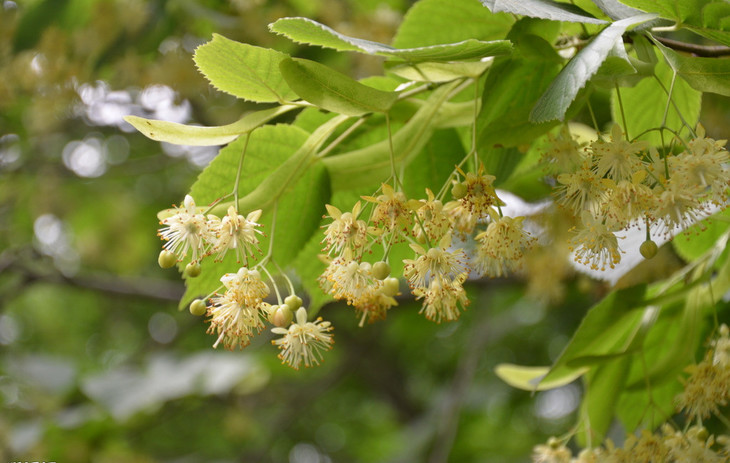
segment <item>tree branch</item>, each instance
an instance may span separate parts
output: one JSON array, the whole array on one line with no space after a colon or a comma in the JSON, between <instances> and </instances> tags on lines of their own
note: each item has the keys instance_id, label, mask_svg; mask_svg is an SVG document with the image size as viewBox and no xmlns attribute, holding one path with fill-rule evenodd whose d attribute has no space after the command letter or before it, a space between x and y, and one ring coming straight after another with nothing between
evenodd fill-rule
<instances>
[{"instance_id":1,"label":"tree branch","mask_svg":"<svg viewBox=\"0 0 730 463\"><path fill-rule=\"evenodd\" d=\"M691 53L699 57L713 57L730 56L730 47L719 45L717 46L701 45L683 42L663 37L654 36L655 39L669 48L680 51Z\"/></svg>"}]
</instances>

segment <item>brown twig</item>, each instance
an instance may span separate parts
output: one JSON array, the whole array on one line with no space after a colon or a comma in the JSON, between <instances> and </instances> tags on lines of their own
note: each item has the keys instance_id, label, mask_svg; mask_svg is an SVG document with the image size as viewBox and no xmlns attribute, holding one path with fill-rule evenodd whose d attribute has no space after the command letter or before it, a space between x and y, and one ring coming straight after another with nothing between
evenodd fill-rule
<instances>
[{"instance_id":1,"label":"brown twig","mask_svg":"<svg viewBox=\"0 0 730 463\"><path fill-rule=\"evenodd\" d=\"M730 56L730 47L721 45L715 46L705 45L701 45L683 42L663 37L653 36L656 40L669 48L680 51L691 53L699 57L715 57Z\"/></svg>"}]
</instances>

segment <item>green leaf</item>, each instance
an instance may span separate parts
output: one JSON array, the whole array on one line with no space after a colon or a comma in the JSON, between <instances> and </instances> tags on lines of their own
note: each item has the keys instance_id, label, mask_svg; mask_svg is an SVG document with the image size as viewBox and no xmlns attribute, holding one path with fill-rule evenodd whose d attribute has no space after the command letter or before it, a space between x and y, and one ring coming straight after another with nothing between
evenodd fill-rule
<instances>
[{"instance_id":1,"label":"green leaf","mask_svg":"<svg viewBox=\"0 0 730 463\"><path fill-rule=\"evenodd\" d=\"M665 108L667 104L667 95L655 79L644 79L632 88L619 88L629 132L628 137L633 138L648 130L661 127ZM677 108L690 126L695 127L699 116L702 94L694 89L685 81L681 79L676 79L673 88L673 100L677 107L670 105L667 113L666 126L674 130L680 131L684 127L677 112ZM667 90L671 87L673 72L664 60L660 60L655 67L655 75ZM614 121L623 121L616 90L613 90L611 100L612 117ZM658 131L654 130L639 137L656 146L662 146L662 139ZM665 133L663 143L670 144L672 134Z\"/></svg>"},{"instance_id":2,"label":"green leaf","mask_svg":"<svg viewBox=\"0 0 730 463\"><path fill-rule=\"evenodd\" d=\"M508 364L498 364L495 369L495 374L506 383L513 387L528 391L539 391L552 389L566 385L572 382L589 370L587 368L566 371L564 376L560 377L556 376L549 381L542 381L550 369L550 367L531 367Z\"/></svg>"},{"instance_id":3,"label":"green leaf","mask_svg":"<svg viewBox=\"0 0 730 463\"><path fill-rule=\"evenodd\" d=\"M640 15L614 22L602 31L585 47L576 54L560 73L536 104L530 115L530 120L538 123L557 119L562 121L570 105L577 95L579 90L583 88L588 80L597 72L601 64L615 47L628 27L653 19L655 15Z\"/></svg>"},{"instance_id":4,"label":"green leaf","mask_svg":"<svg viewBox=\"0 0 730 463\"><path fill-rule=\"evenodd\" d=\"M644 423L643 427L654 430L675 413L674 398L684 389L680 381L670 381L659 385L652 383L650 392L645 388L634 390L624 390L616 407L616 416L620 419L627 431L632 432Z\"/></svg>"},{"instance_id":5,"label":"green leaf","mask_svg":"<svg viewBox=\"0 0 730 463\"><path fill-rule=\"evenodd\" d=\"M281 71L288 84L301 98L329 111L354 116L358 116L372 112L387 112L397 99L398 94L394 92L387 92L375 89L359 83L348 77L326 66L313 61L295 58L282 60L280 64Z\"/></svg>"},{"instance_id":6,"label":"green leaf","mask_svg":"<svg viewBox=\"0 0 730 463\"><path fill-rule=\"evenodd\" d=\"M197 48L194 55L194 60L199 70L217 89L242 99L258 102L274 102L283 103L294 100L297 96L287 85L279 70L279 63L289 55L273 50L254 46L230 40L215 33L213 39Z\"/></svg>"},{"instance_id":7,"label":"green leaf","mask_svg":"<svg viewBox=\"0 0 730 463\"><path fill-rule=\"evenodd\" d=\"M515 21L511 15L504 13L492 13L481 5L480 0L460 0L456 3L452 0L419 0L407 12L393 40L393 46L401 48L425 46L457 42L469 39L473 39L489 41L504 38L511 26ZM444 24L459 26L444 27Z\"/></svg>"},{"instance_id":8,"label":"green leaf","mask_svg":"<svg viewBox=\"0 0 730 463\"><path fill-rule=\"evenodd\" d=\"M643 284L636 286L612 292L589 310L568 344L544 379L549 382L554 378L567 376L570 371L575 371L587 366L585 361L580 361L581 357L598 356L608 355L624 351L634 335L643 315L642 311L635 309L642 306L646 288Z\"/></svg>"},{"instance_id":9,"label":"green leaf","mask_svg":"<svg viewBox=\"0 0 730 463\"><path fill-rule=\"evenodd\" d=\"M309 18L282 18L269 26L270 30L285 36L294 41L334 49L340 51L351 51L415 62L428 61L445 61L460 60L507 54L511 52L511 44L507 41L502 40L486 42L473 39L468 39L455 43L441 44L423 47L400 49L376 42L345 36L324 25L310 19Z\"/></svg>"},{"instance_id":10,"label":"green leaf","mask_svg":"<svg viewBox=\"0 0 730 463\"><path fill-rule=\"evenodd\" d=\"M699 13L704 5L710 2L709 0L620 0L626 5L650 13L655 13L664 18L673 20L682 23L687 22L699 17Z\"/></svg>"},{"instance_id":11,"label":"green leaf","mask_svg":"<svg viewBox=\"0 0 730 463\"><path fill-rule=\"evenodd\" d=\"M696 224L674 238L672 241L674 248L683 260L687 262L693 262L712 248L720 237L726 233L730 227L730 208L727 208L722 211Z\"/></svg>"},{"instance_id":12,"label":"green leaf","mask_svg":"<svg viewBox=\"0 0 730 463\"><path fill-rule=\"evenodd\" d=\"M606 21L591 16L579 8L568 4L556 2L549 0L481 0L482 4L494 13L503 12L556 21L588 23L595 24L606 24Z\"/></svg>"},{"instance_id":13,"label":"green leaf","mask_svg":"<svg viewBox=\"0 0 730 463\"><path fill-rule=\"evenodd\" d=\"M301 147L256 185L254 189L238 200L239 210L246 211L261 209L267 210L313 165L321 161L315 154L340 124L347 120L347 116L339 115L324 123L309 136ZM215 215L223 216L228 206L226 202L214 207L210 212Z\"/></svg>"},{"instance_id":14,"label":"green leaf","mask_svg":"<svg viewBox=\"0 0 730 463\"><path fill-rule=\"evenodd\" d=\"M628 374L631 359L627 357L621 357L601 366L586 376L586 393L583 400L582 409L586 416L590 427L581 436L583 442L602 442L613 420L619 400L623 392Z\"/></svg>"},{"instance_id":15,"label":"green leaf","mask_svg":"<svg viewBox=\"0 0 730 463\"><path fill-rule=\"evenodd\" d=\"M435 131L429 141L414 158L403 180L404 191L409 198L426 198L425 188L433 189L444 184L455 166L467 155L460 142L457 132L452 129ZM438 190L432 192L438 195Z\"/></svg>"},{"instance_id":16,"label":"green leaf","mask_svg":"<svg viewBox=\"0 0 730 463\"><path fill-rule=\"evenodd\" d=\"M153 140L181 145L208 146L227 144L243 134L248 133L280 115L298 107L293 105L285 105L265 110L249 113L234 123L222 126L212 127L192 126L164 121L148 119L136 116L126 116L124 119L143 134Z\"/></svg>"},{"instance_id":17,"label":"green leaf","mask_svg":"<svg viewBox=\"0 0 730 463\"><path fill-rule=\"evenodd\" d=\"M692 88L701 92L707 92L720 94L726 96L730 96L730 60L725 59L694 57L683 56L664 46L658 42L654 42L662 53L671 67L676 71L679 76L689 83Z\"/></svg>"},{"instance_id":18,"label":"green leaf","mask_svg":"<svg viewBox=\"0 0 730 463\"><path fill-rule=\"evenodd\" d=\"M593 0L594 3L607 15L613 20L617 20L624 19L641 14L641 11L635 9L627 6L617 0Z\"/></svg>"},{"instance_id":19,"label":"green leaf","mask_svg":"<svg viewBox=\"0 0 730 463\"><path fill-rule=\"evenodd\" d=\"M477 119L478 141L479 151L496 146L512 147L528 144L535 138L550 130L557 122L538 124L531 123L528 116L535 103L560 70L560 58L549 43L543 38L530 34L526 35L516 34L517 52L514 56L497 59L488 73L483 87L481 109ZM525 20L521 20L515 25L516 29Z\"/></svg>"},{"instance_id":20,"label":"green leaf","mask_svg":"<svg viewBox=\"0 0 730 463\"><path fill-rule=\"evenodd\" d=\"M326 157L323 161L329 170L332 181L332 188L334 192L342 190L349 190L380 183L389 177L391 172L391 154L389 141L386 139L369 146L344 153ZM409 165L413 159L427 143L433 132L439 109L446 101L459 82L454 82L443 85L436 89L402 128L393 134L392 140L393 144L394 160L397 166Z\"/></svg>"}]
</instances>

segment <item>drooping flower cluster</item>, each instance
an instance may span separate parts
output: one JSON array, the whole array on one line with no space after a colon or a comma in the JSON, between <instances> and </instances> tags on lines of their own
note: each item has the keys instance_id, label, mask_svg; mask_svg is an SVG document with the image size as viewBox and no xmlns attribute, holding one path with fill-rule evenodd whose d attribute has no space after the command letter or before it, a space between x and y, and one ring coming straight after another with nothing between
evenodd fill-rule
<instances>
[{"instance_id":1,"label":"drooping flower cluster","mask_svg":"<svg viewBox=\"0 0 730 463\"><path fill-rule=\"evenodd\" d=\"M453 200L444 204L430 189L426 189L426 199L409 198L401 191L386 183L381 186L380 195L362 196L367 205L357 202L349 213L327 204L330 221L325 227L322 258L328 266L319 278L321 288L337 300L344 300L361 313L361 325L366 319L370 322L384 318L388 310L397 304L398 280L389 276L388 252L394 244L407 241L415 254L414 259L403 259L403 273L414 296L423 303L421 312L429 319L437 322L457 320L469 301L463 285L472 271L482 276L500 277L520 269L527 250L533 246L535 240L523 227L523 217L503 217L498 208L502 205L492 185L495 179L480 166L476 172L465 173L459 167L455 172L463 177L463 181L455 181L452 190ZM470 258L462 247L452 245L452 236L465 237L473 233L483 223L487 227L477 234L477 252ZM384 256L382 261L372 263L365 259L382 246Z\"/></svg>"},{"instance_id":2,"label":"drooping flower cluster","mask_svg":"<svg viewBox=\"0 0 730 463\"><path fill-rule=\"evenodd\" d=\"M281 349L279 356L281 360L297 370L303 362L306 367L320 364L323 352L331 349L334 340L331 333L332 327L330 323L319 318L312 322L307 322L307 311L302 307L296 311L296 320L287 328L277 327L272 329L273 333L282 335L281 338L273 340L272 343Z\"/></svg>"},{"instance_id":3,"label":"drooping flower cluster","mask_svg":"<svg viewBox=\"0 0 730 463\"><path fill-rule=\"evenodd\" d=\"M596 140L581 150L565 130L554 140L544 159L552 171L558 171L555 193L558 203L581 219L582 225L575 232L571 244L576 260L595 269L611 268L620 261L622 252L615 234L639 222L655 227L669 235L692 224L707 215L711 205L725 204L730 183L730 155L725 148L726 140L718 141L705 137L704 129L698 125L696 138L689 141L682 152L661 154L646 142L625 140L623 132L618 125L613 125L610 141Z\"/></svg>"},{"instance_id":4,"label":"drooping flower cluster","mask_svg":"<svg viewBox=\"0 0 730 463\"><path fill-rule=\"evenodd\" d=\"M690 375L684 383L684 391L676 397L676 402L679 410L684 412L689 421L687 430L679 431L669 424L664 424L659 431L653 433L647 430L627 436L622 446L618 447L611 440L607 440L604 446L582 450L575 458L563 442L551 437L547 443L536 446L533 450L533 463L604 463L627 462L651 463L655 462L670 463L687 463L692 462L715 463L724 463L730 460L730 436L726 435L712 436L702 425L702 420L720 412L719 408L726 405L730 396L730 330L726 324L719 327L719 336L713 340L704 358L699 364L690 366L686 370Z\"/></svg>"},{"instance_id":5,"label":"drooping flower cluster","mask_svg":"<svg viewBox=\"0 0 730 463\"><path fill-rule=\"evenodd\" d=\"M719 330L720 336L713 341L712 345L701 362L688 366L685 371L690 375L684 382L684 391L676 399L677 407L686 413L689 419L693 421L709 418L713 414L718 414L721 407L726 406L730 398L730 331L727 325L722 325Z\"/></svg>"},{"instance_id":6,"label":"drooping flower cluster","mask_svg":"<svg viewBox=\"0 0 730 463\"><path fill-rule=\"evenodd\" d=\"M246 217L239 215L234 206L230 206L226 216L222 219L212 214L204 215L200 208L196 207L195 201L190 195L186 195L182 207L175 208L169 216L161 220L163 227L159 231L159 236L166 242L164 248L181 261L191 254L192 262L197 262L206 256L215 253L217 260L222 260L229 250L234 250L237 256L238 262L246 261L248 255L253 255L254 251L260 252L258 247L259 241L256 235L263 233L257 228L261 226L258 222L262 213L261 209L250 212Z\"/></svg>"},{"instance_id":7,"label":"drooping flower cluster","mask_svg":"<svg viewBox=\"0 0 730 463\"><path fill-rule=\"evenodd\" d=\"M190 306L190 311L197 316L207 314L210 325L207 332L218 336L212 347L221 345L227 349L243 348L249 345L252 337L260 333L266 326L267 321L274 325L273 332L284 336L271 342L281 349L280 359L294 368L298 368L302 362L307 366L319 364L322 352L329 349L333 341L330 322L307 322L307 310L301 306L302 300L293 293L281 302L276 283L265 268L267 257L253 267L248 266L249 258L260 252L258 237L262 210L255 210L244 216L239 214L233 205L228 208L227 213L222 219L212 214L205 215L191 196L187 194L182 207L173 209L169 215L161 220L160 236L166 243L159 259L161 267L171 267L191 255L191 262L185 267L185 274L190 278L197 277L201 272L199 261L207 256L215 254L215 261L222 261L229 251L234 252L239 263L246 263L235 273L226 273L220 279L222 286L206 300L195 299ZM357 241L359 233L358 224L349 222L347 217L340 217L339 230L333 230L332 235L344 241L331 244L337 249ZM264 300L272 293L269 285L273 285L279 302L273 305ZM269 280L269 284L263 281L259 268L263 270ZM296 320L292 321L295 310Z\"/></svg>"},{"instance_id":8,"label":"drooping flower cluster","mask_svg":"<svg viewBox=\"0 0 730 463\"><path fill-rule=\"evenodd\" d=\"M221 295L211 297L208 312L210 319L210 326L207 333L215 333L219 336L213 346L216 347L221 343L228 349L232 350L236 347L246 347L249 343L252 336L261 332L264 327L264 320L268 315L271 306L262 300L268 296L270 291L266 283L261 280L260 272L242 266L236 274L226 274L220 279L227 290Z\"/></svg>"}]
</instances>

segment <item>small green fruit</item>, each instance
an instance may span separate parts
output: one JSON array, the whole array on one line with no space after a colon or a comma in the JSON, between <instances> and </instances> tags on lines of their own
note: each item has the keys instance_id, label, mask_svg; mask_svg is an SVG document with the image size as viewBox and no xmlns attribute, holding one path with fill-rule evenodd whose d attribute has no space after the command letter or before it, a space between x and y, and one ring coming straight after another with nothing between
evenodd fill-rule
<instances>
[{"instance_id":1,"label":"small green fruit","mask_svg":"<svg viewBox=\"0 0 730 463\"><path fill-rule=\"evenodd\" d=\"M391 269L388 263L383 261L379 261L372 265L372 273L374 277L378 280L383 280L390 275Z\"/></svg>"},{"instance_id":2,"label":"small green fruit","mask_svg":"<svg viewBox=\"0 0 730 463\"><path fill-rule=\"evenodd\" d=\"M302 299L296 295L292 294L285 298L284 302L288 306L293 310L297 310L298 308L302 306Z\"/></svg>"},{"instance_id":3,"label":"small green fruit","mask_svg":"<svg viewBox=\"0 0 730 463\"><path fill-rule=\"evenodd\" d=\"M191 314L197 316L201 316L205 314L207 310L206 304L203 300L199 299L195 299L189 306L189 310Z\"/></svg>"},{"instance_id":4,"label":"small green fruit","mask_svg":"<svg viewBox=\"0 0 730 463\"><path fill-rule=\"evenodd\" d=\"M158 259L158 263L161 268L170 268L176 265L177 261L175 254L168 250L164 250L159 253Z\"/></svg>"},{"instance_id":5,"label":"small green fruit","mask_svg":"<svg viewBox=\"0 0 730 463\"><path fill-rule=\"evenodd\" d=\"M452 188L451 191L452 197L455 199L460 199L466 196L467 192L467 187L462 183L455 183Z\"/></svg>"},{"instance_id":6,"label":"small green fruit","mask_svg":"<svg viewBox=\"0 0 730 463\"><path fill-rule=\"evenodd\" d=\"M191 278L195 278L201 274L201 267L199 263L196 262L192 262L188 264L187 265L185 269L185 275Z\"/></svg>"},{"instance_id":7,"label":"small green fruit","mask_svg":"<svg viewBox=\"0 0 730 463\"><path fill-rule=\"evenodd\" d=\"M657 254L658 248L655 242L651 240L647 240L642 243L640 247L640 252L643 257L647 259L651 259Z\"/></svg>"}]
</instances>

